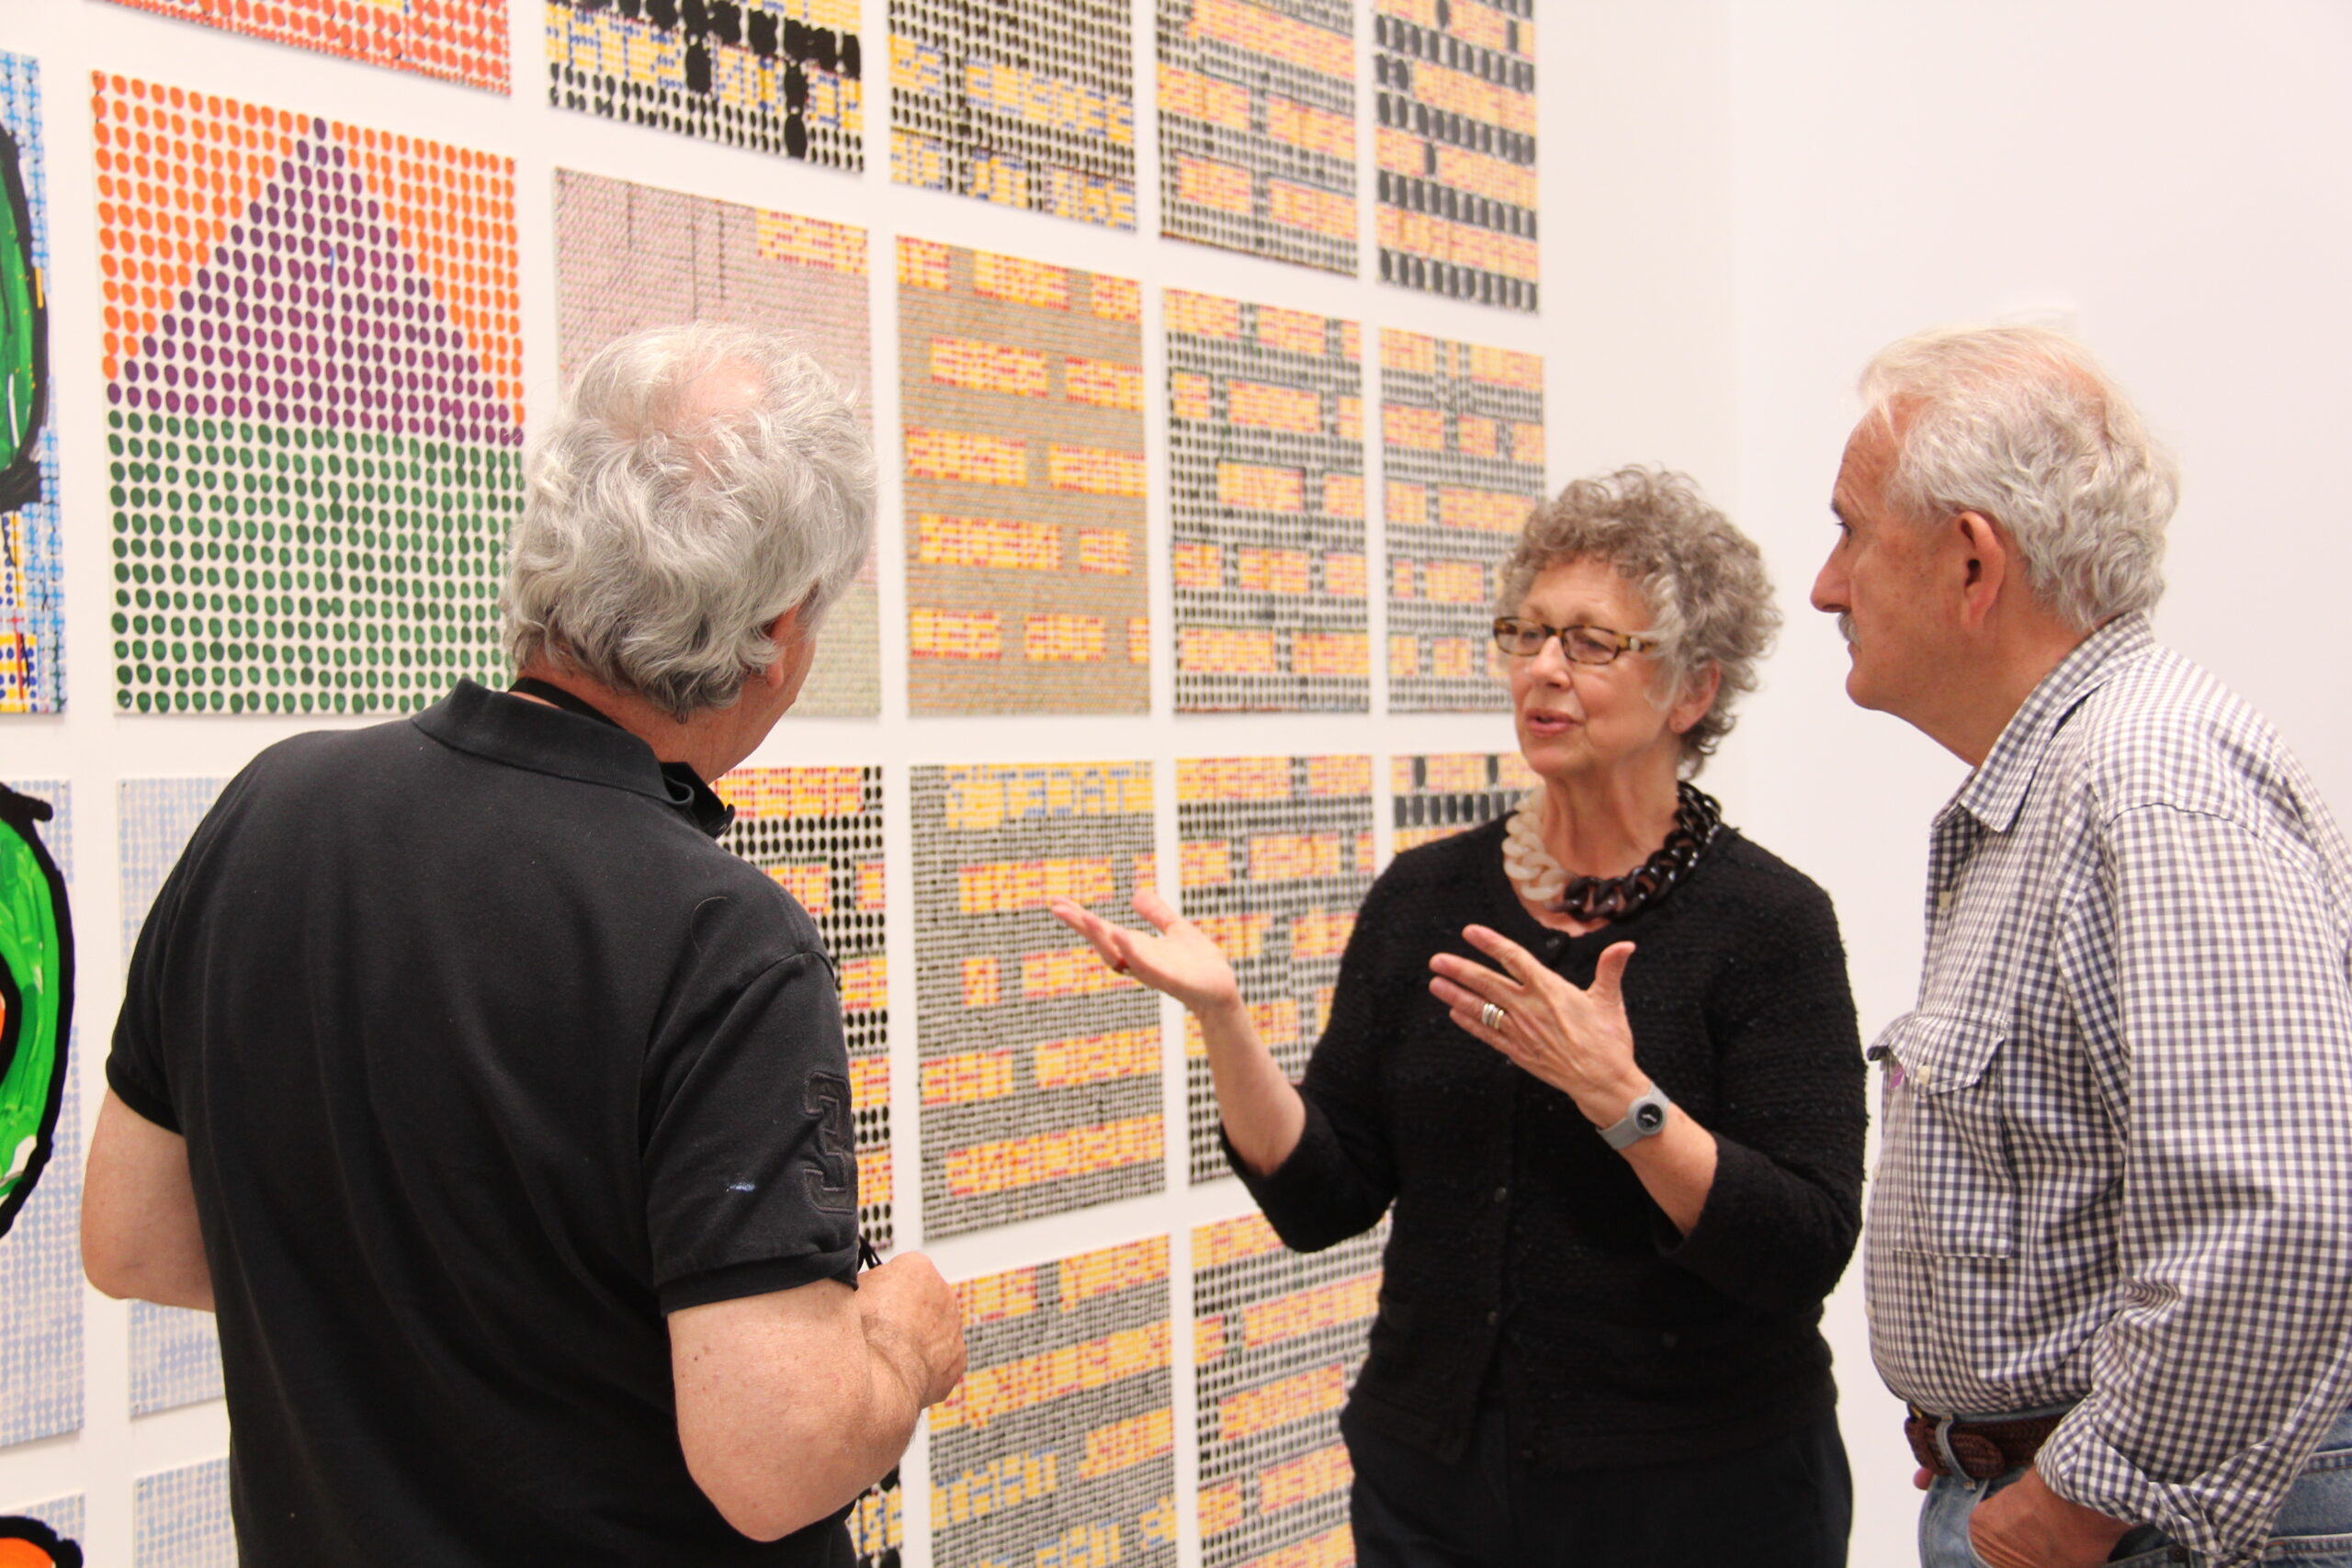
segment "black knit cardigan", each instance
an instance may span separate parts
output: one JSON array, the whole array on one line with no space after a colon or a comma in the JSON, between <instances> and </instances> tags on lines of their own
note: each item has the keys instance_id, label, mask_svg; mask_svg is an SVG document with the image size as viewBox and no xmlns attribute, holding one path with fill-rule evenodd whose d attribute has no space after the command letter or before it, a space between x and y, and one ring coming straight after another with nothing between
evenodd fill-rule
<instances>
[{"instance_id":1,"label":"black knit cardigan","mask_svg":"<svg viewBox=\"0 0 2352 1568\"><path fill-rule=\"evenodd\" d=\"M1820 1304L1848 1262L1860 1225L1865 1074L1836 919L1827 895L1799 873L1727 828L1672 896L1649 911L1578 938L1547 930L1526 915L1503 871L1499 821L1401 854L1368 894L1344 956L1330 1020L1302 1081L1306 1123L1296 1150L1267 1178L1238 1170L1275 1229L1292 1248L1315 1251L1367 1230L1395 1204L1377 1318L1351 1406L1357 1420L1450 1462L1462 1454L1481 1397L1502 1400L1521 1459L1558 1470L1723 1455L1825 1416L1835 1404ZM1460 936L1473 921L1502 931L1577 985L1589 984L1600 952L1622 939L1639 944L1623 983L1639 1066L1717 1140L1718 1171L1697 1226L1682 1237L1570 1100L1456 1027L1429 990L1430 954L1450 950L1486 963Z\"/></svg>"}]
</instances>

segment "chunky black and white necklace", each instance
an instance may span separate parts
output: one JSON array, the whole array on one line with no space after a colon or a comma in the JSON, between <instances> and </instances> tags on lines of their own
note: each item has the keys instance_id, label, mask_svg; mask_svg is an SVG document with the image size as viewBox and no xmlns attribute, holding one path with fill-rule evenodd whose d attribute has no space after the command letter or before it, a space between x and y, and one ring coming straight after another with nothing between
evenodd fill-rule
<instances>
[{"instance_id":1,"label":"chunky black and white necklace","mask_svg":"<svg viewBox=\"0 0 2352 1568\"><path fill-rule=\"evenodd\" d=\"M1720 803L1686 781L1679 783L1676 820L1660 849L1635 869L1616 877L1571 876L1543 843L1539 824L1543 797L1542 788L1530 791L1514 810L1507 828L1504 851L1507 874L1529 902L1553 908L1579 921L1623 919L1663 900L1702 856L1721 826Z\"/></svg>"}]
</instances>

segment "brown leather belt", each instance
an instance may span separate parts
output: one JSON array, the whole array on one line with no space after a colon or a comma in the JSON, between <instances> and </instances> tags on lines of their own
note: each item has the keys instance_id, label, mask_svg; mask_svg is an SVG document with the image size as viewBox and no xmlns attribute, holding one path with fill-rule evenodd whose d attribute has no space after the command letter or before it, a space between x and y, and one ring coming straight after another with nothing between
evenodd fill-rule
<instances>
[{"instance_id":1,"label":"brown leather belt","mask_svg":"<svg viewBox=\"0 0 2352 1568\"><path fill-rule=\"evenodd\" d=\"M1903 1427L1917 1463L1940 1478L1959 1474L1972 1480L1987 1480L2031 1462L2039 1449L2064 1418L2063 1414L1990 1421L1964 1421L1929 1416L1913 1408Z\"/></svg>"}]
</instances>

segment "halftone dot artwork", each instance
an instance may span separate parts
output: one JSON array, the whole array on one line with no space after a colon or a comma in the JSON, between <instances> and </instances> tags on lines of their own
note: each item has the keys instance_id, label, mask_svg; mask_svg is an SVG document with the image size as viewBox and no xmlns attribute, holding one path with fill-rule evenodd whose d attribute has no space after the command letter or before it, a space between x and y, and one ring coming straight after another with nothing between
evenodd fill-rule
<instances>
[{"instance_id":1,"label":"halftone dot artwork","mask_svg":"<svg viewBox=\"0 0 2352 1568\"><path fill-rule=\"evenodd\" d=\"M1390 759L1393 824L1392 853L1399 854L1505 816L1539 780L1518 752L1401 755Z\"/></svg>"},{"instance_id":2,"label":"halftone dot artwork","mask_svg":"<svg viewBox=\"0 0 2352 1568\"><path fill-rule=\"evenodd\" d=\"M556 107L831 168L856 172L864 167L863 51L860 0L544 0L549 103Z\"/></svg>"},{"instance_id":3,"label":"halftone dot artwork","mask_svg":"<svg viewBox=\"0 0 2352 1568\"><path fill-rule=\"evenodd\" d=\"M1368 711L1370 691L1362 348L1360 327L1351 321L1170 288L1163 296L1168 352L1171 554L1178 710Z\"/></svg>"},{"instance_id":4,"label":"halftone dot artwork","mask_svg":"<svg viewBox=\"0 0 2352 1568\"><path fill-rule=\"evenodd\" d=\"M1539 306L1537 133L1534 0L1374 0L1376 228L1382 281L1457 299L1532 313Z\"/></svg>"},{"instance_id":5,"label":"halftone dot artwork","mask_svg":"<svg viewBox=\"0 0 2352 1568\"><path fill-rule=\"evenodd\" d=\"M69 1070L51 1141L51 1156L0 1245L0 1449L77 1430L84 1425L85 1345L82 1321L85 1290L80 1261L79 1220L83 1158L77 1075ZM72 786L62 780L11 780L7 785L50 806L55 815L37 827L40 840L71 888L74 874ZM70 1069L82 1045L78 1028L70 1036L64 1059ZM64 1535L79 1534L78 1520L71 1529L51 1520Z\"/></svg>"},{"instance_id":6,"label":"halftone dot artwork","mask_svg":"<svg viewBox=\"0 0 2352 1568\"><path fill-rule=\"evenodd\" d=\"M892 180L899 184L947 191L1002 205L1129 231L1136 227L1132 6L1124 0L889 0Z\"/></svg>"},{"instance_id":7,"label":"halftone dot artwork","mask_svg":"<svg viewBox=\"0 0 2352 1568\"><path fill-rule=\"evenodd\" d=\"M864 418L870 418L871 354L866 233L860 228L560 169L556 172L558 357L567 384L592 353L615 338L647 328L708 318L785 332L842 385ZM792 712L800 716L870 716L880 712L880 686L876 570L872 558L825 616L815 660Z\"/></svg>"},{"instance_id":8,"label":"halftone dot artwork","mask_svg":"<svg viewBox=\"0 0 2352 1568\"><path fill-rule=\"evenodd\" d=\"M1162 234L1353 276L1358 259L1355 32L1352 7L1343 0L1158 0L1158 90Z\"/></svg>"},{"instance_id":9,"label":"halftone dot artwork","mask_svg":"<svg viewBox=\"0 0 2352 1568\"><path fill-rule=\"evenodd\" d=\"M101 73L93 91L115 603L113 627L118 705L140 713L378 713L422 708L460 678L502 679L496 604L501 550L520 501L521 343L512 164L507 158Z\"/></svg>"},{"instance_id":10,"label":"halftone dot artwork","mask_svg":"<svg viewBox=\"0 0 2352 1568\"><path fill-rule=\"evenodd\" d=\"M1127 919L1135 888L1156 885L1151 764L1134 762L917 766L911 781L923 1231L932 1239L1165 1190L1159 1010L1154 994L1108 968L1088 944L1049 913L1049 901L1062 897L1114 919Z\"/></svg>"},{"instance_id":11,"label":"halftone dot artwork","mask_svg":"<svg viewBox=\"0 0 2352 1568\"><path fill-rule=\"evenodd\" d=\"M189 839L228 781L219 777L124 779L118 784L118 855L122 965L127 969L151 906ZM133 1415L141 1416L218 1399L224 1390L213 1314L135 1301L130 1311L130 1402Z\"/></svg>"},{"instance_id":12,"label":"halftone dot artwork","mask_svg":"<svg viewBox=\"0 0 2352 1568\"><path fill-rule=\"evenodd\" d=\"M1286 1077L1296 1080L1328 1020L1341 953L1373 877L1375 859L1372 758L1359 755L1213 758L1177 761L1179 897L1184 915L1214 941L1232 964L1253 1024ZM1191 1181L1198 1184L1230 1175L1218 1141L1218 1115L1201 1026L1188 1012L1184 1021Z\"/></svg>"},{"instance_id":13,"label":"halftone dot artwork","mask_svg":"<svg viewBox=\"0 0 2352 1568\"><path fill-rule=\"evenodd\" d=\"M957 1283L969 1368L960 1386L929 1412L933 1561L942 1568L995 1568L1006 1564L1119 1564L1123 1568L1173 1568L1177 1554L1168 1237L1154 1236Z\"/></svg>"},{"instance_id":14,"label":"halftone dot artwork","mask_svg":"<svg viewBox=\"0 0 2352 1568\"><path fill-rule=\"evenodd\" d=\"M857 1148L861 1229L878 1250L892 1246L893 1158L889 1120L889 1069L882 779L879 767L746 767L726 773L713 786L737 815L718 842L769 874L816 921L838 977L848 1054Z\"/></svg>"},{"instance_id":15,"label":"halftone dot artwork","mask_svg":"<svg viewBox=\"0 0 2352 1568\"><path fill-rule=\"evenodd\" d=\"M1386 547L1388 705L1391 711L1507 711L1510 706L1504 657L1493 645L1491 628L1501 566L1515 547L1528 513L1545 495L1542 360L1540 355L1385 329L1380 332L1385 535Z\"/></svg>"},{"instance_id":16,"label":"halftone dot artwork","mask_svg":"<svg viewBox=\"0 0 2352 1568\"><path fill-rule=\"evenodd\" d=\"M393 68L502 94L508 93L509 20L506 0L114 0L119 5L374 65Z\"/></svg>"},{"instance_id":17,"label":"halftone dot artwork","mask_svg":"<svg viewBox=\"0 0 2352 1568\"><path fill-rule=\"evenodd\" d=\"M1147 487L1139 287L1132 280L902 237L898 254L910 711L916 713L1147 712L1149 701Z\"/></svg>"},{"instance_id":18,"label":"halftone dot artwork","mask_svg":"<svg viewBox=\"0 0 2352 1568\"><path fill-rule=\"evenodd\" d=\"M1198 1512L1204 1568L1346 1568L1356 1561L1349 1522L1349 1489L1354 1476L1337 1418L1365 1355L1369 1328L1377 1310L1386 1225L1312 1255L1288 1251L1261 1215L1253 1213L1194 1228L1192 1234L1193 1325L1198 1455Z\"/></svg>"},{"instance_id":19,"label":"halftone dot artwork","mask_svg":"<svg viewBox=\"0 0 2352 1568\"><path fill-rule=\"evenodd\" d=\"M225 1457L135 1479L132 1500L132 1568L235 1568L238 1561L231 1507L229 1469Z\"/></svg>"},{"instance_id":20,"label":"halftone dot artwork","mask_svg":"<svg viewBox=\"0 0 2352 1568\"><path fill-rule=\"evenodd\" d=\"M57 444L47 289L51 276L39 65L28 57L0 52L0 714L58 712L63 707L65 660Z\"/></svg>"}]
</instances>

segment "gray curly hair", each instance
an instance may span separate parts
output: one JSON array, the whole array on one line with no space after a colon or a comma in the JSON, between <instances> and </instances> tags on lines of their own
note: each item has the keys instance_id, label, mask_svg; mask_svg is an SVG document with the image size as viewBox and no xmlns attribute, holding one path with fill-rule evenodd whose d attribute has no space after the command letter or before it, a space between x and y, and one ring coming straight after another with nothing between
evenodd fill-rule
<instances>
[{"instance_id":1,"label":"gray curly hair","mask_svg":"<svg viewBox=\"0 0 2352 1568\"><path fill-rule=\"evenodd\" d=\"M2128 400L2081 344L2062 333L2039 326L1934 330L1896 342L1879 353L1860 378L1866 416L1896 434L1899 445L1885 498L1905 515L1925 521L1973 511L1999 524L2015 542L2035 598L2076 631L2087 632L2118 615L2152 608L2161 595L2165 532L2178 498L2177 468Z\"/></svg>"},{"instance_id":2,"label":"gray curly hair","mask_svg":"<svg viewBox=\"0 0 2352 1568\"><path fill-rule=\"evenodd\" d=\"M1710 665L1720 671L1721 683L1709 711L1681 738L1683 771L1694 775L1733 727L1732 705L1757 685L1757 665L1770 648L1781 622L1759 550L1680 473L1634 465L1606 476L1576 480L1530 513L1516 549L1504 566L1495 604L1498 615L1516 615L1535 579L1550 568L1585 558L1606 562L1641 593L1657 637L1660 705L1671 705Z\"/></svg>"},{"instance_id":3,"label":"gray curly hair","mask_svg":"<svg viewBox=\"0 0 2352 1568\"><path fill-rule=\"evenodd\" d=\"M875 462L870 439L836 381L779 333L704 321L637 333L606 344L583 366L531 458L523 514L511 534L502 603L504 647L519 669L542 657L650 702L680 720L734 703L745 679L780 657L766 630L787 610L801 609L804 637L854 579L874 541Z\"/></svg>"}]
</instances>

